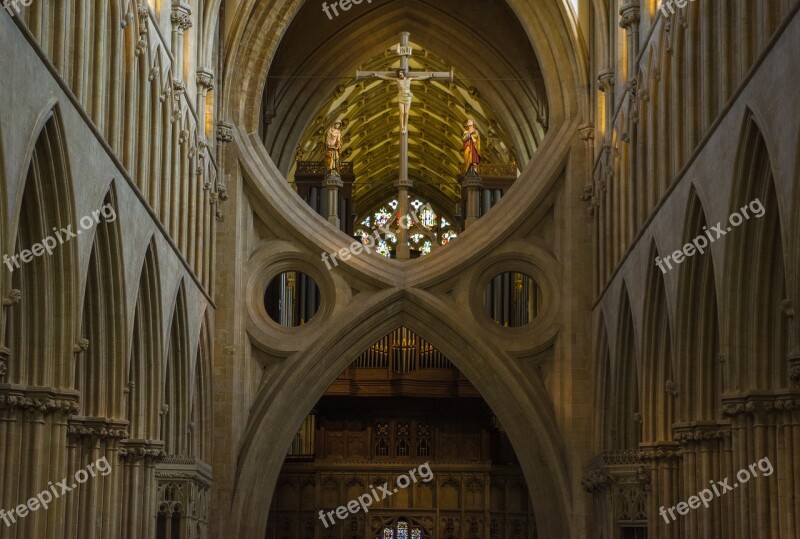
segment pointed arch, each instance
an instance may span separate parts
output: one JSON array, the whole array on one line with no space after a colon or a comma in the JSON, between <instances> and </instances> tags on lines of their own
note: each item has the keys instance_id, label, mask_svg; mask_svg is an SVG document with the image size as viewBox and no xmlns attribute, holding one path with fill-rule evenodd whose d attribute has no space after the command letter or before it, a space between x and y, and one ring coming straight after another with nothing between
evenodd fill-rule
<instances>
[{"instance_id":1,"label":"pointed arch","mask_svg":"<svg viewBox=\"0 0 800 539\"><path fill-rule=\"evenodd\" d=\"M677 417L680 422L701 421L713 421L721 418L720 398L722 391L722 374L719 360L720 342L716 282L710 250L687 258L679 269L676 327L676 364L680 379ZM690 190L683 235L684 245L699 237L705 237L707 222L703 205L694 187ZM699 239L695 245L703 245Z\"/></svg>"},{"instance_id":2,"label":"pointed arch","mask_svg":"<svg viewBox=\"0 0 800 539\"><path fill-rule=\"evenodd\" d=\"M655 264L649 264L647 272L642 341L642 356L641 360L643 397L643 434L646 441L667 441L672 439L672 425L674 421L674 396L677 388L673 376L673 345L663 273ZM655 260L658 254L654 240L651 245L649 260Z\"/></svg>"},{"instance_id":3,"label":"pointed arch","mask_svg":"<svg viewBox=\"0 0 800 539\"><path fill-rule=\"evenodd\" d=\"M128 391L127 416L130 423L130 438L135 439L143 439L154 440L159 438L158 415L162 396L161 383L163 348L161 342L162 313L160 293L161 289L155 242L152 238L143 261L140 277L137 301L134 314L127 382Z\"/></svg>"},{"instance_id":4,"label":"pointed arch","mask_svg":"<svg viewBox=\"0 0 800 539\"><path fill-rule=\"evenodd\" d=\"M629 292L624 287L620 301L620 323L618 329L616 348L616 357L613 366L614 377L613 388L614 402L613 407L612 444L611 449L637 449L642 440L641 413L642 406L639 387L640 380L636 348L635 335Z\"/></svg>"},{"instance_id":5,"label":"pointed arch","mask_svg":"<svg viewBox=\"0 0 800 539\"><path fill-rule=\"evenodd\" d=\"M82 311L81 338L85 339L86 350L77 357L74 378L74 386L81 394L81 412L83 416L98 417L122 417L122 389L126 380L127 350L125 335L127 331L126 314L119 306L126 305L124 283L124 265L121 236L119 226L116 188L113 180L103 200L103 207L113 208L117 217L112 221L100 220L97 224L87 272Z\"/></svg>"},{"instance_id":6,"label":"pointed arch","mask_svg":"<svg viewBox=\"0 0 800 539\"><path fill-rule=\"evenodd\" d=\"M596 334L596 371L595 402L600 404L595 413L595 438L594 442L597 450L603 450L609 448L613 445L612 435L613 389L613 382L610 352L604 314L601 312L597 325Z\"/></svg>"},{"instance_id":7,"label":"pointed arch","mask_svg":"<svg viewBox=\"0 0 800 539\"><path fill-rule=\"evenodd\" d=\"M161 428L161 438L165 444L165 451L171 455L187 455L188 445L187 432L188 424L190 369L189 339L185 281L180 282L171 321L166 363L163 401L166 406L163 412Z\"/></svg>"},{"instance_id":8,"label":"pointed arch","mask_svg":"<svg viewBox=\"0 0 800 539\"><path fill-rule=\"evenodd\" d=\"M750 217L744 220L726 237L725 278L728 288L727 330L730 349L731 381L726 389L730 391L744 391L750 389L776 389L788 386L787 352L788 344L788 324L781 311L781 304L787 297L787 287L780 204L776 190L776 180L766 142L752 113L747 111L737 162L729 215L749 213Z\"/></svg>"},{"instance_id":9,"label":"pointed arch","mask_svg":"<svg viewBox=\"0 0 800 539\"><path fill-rule=\"evenodd\" d=\"M506 429L528 483L538 529L547 537L565 537L568 529L565 508L569 506L570 491L564 482L566 465L561 461L563 453L557 438L552 410L542 381L525 376L516 364L480 339L479 332L455 326L444 313L440 301L419 290L402 290L378 295L371 299L362 312L328 331L304 353L296 355L271 376L274 383L264 385L253 405L249 423L244 433L229 527L231 535L260 536L266 531L267 515L255 509L272 502L273 491L286 451L309 411L337 376L368 346L396 327L404 325L432 344L451 360L479 391L502 424L513 425ZM525 417L525 421L514 421L511 417ZM487 362L493 365L492 369L484 369Z\"/></svg>"},{"instance_id":10,"label":"pointed arch","mask_svg":"<svg viewBox=\"0 0 800 539\"><path fill-rule=\"evenodd\" d=\"M25 179L15 234L14 255L12 282L12 288L21 291L21 302L9 311L6 330L11 359L8 369L7 382L22 384L57 387L72 387L72 350L74 342L78 268L77 261L77 240L58 229L67 228L74 234L76 227L71 175L68 162L66 143L58 109L54 108L45 115L43 126L36 137ZM41 246L46 237L52 246L48 253Z\"/></svg>"},{"instance_id":11,"label":"pointed arch","mask_svg":"<svg viewBox=\"0 0 800 539\"><path fill-rule=\"evenodd\" d=\"M194 376L194 384L191 397L190 424L190 455L206 463L211 463L212 441L212 433L213 429L211 404L212 392L211 367L212 339L208 328L211 324L207 310L201 326L199 341L195 357Z\"/></svg>"}]
</instances>

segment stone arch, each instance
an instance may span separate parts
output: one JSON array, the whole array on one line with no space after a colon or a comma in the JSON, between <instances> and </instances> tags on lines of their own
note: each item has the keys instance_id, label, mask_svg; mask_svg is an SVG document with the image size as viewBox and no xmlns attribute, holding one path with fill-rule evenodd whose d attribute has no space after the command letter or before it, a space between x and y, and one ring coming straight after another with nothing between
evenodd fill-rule
<instances>
[{"instance_id":1,"label":"stone arch","mask_svg":"<svg viewBox=\"0 0 800 539\"><path fill-rule=\"evenodd\" d=\"M186 434L188 425L189 401L191 376L187 308L185 282L181 281L179 285L171 320L164 376L164 393L162 398L166 407L162 415L161 432L161 438L165 444L165 451L170 455L186 455L188 450L188 441Z\"/></svg>"},{"instance_id":2,"label":"stone arch","mask_svg":"<svg viewBox=\"0 0 800 539\"><path fill-rule=\"evenodd\" d=\"M720 344L717 291L713 262L710 249L686 259L679 271L676 311L676 364L680 379L677 418L680 422L698 421L712 421L721 418L722 368L719 360ZM683 236L684 245L699 237L706 239L697 241L696 246L708 242L705 233L707 222L703 204L693 186L689 194Z\"/></svg>"},{"instance_id":3,"label":"stone arch","mask_svg":"<svg viewBox=\"0 0 800 539\"><path fill-rule=\"evenodd\" d=\"M211 378L212 340L209 330L209 316L208 309L202 319L198 345L195 356L195 362L193 372L193 385L191 397L191 408L189 418L189 451L192 456L207 463L211 463L212 449L212 415L211 410L212 388Z\"/></svg>"},{"instance_id":4,"label":"stone arch","mask_svg":"<svg viewBox=\"0 0 800 539\"><path fill-rule=\"evenodd\" d=\"M673 353L674 347L664 280L662 272L653 264L648 264L644 310L641 354L643 418L643 438L648 441L667 441L672 439L671 431L674 418L674 397L677 390L673 376ZM654 241L651 245L649 260L655 260L658 252Z\"/></svg>"},{"instance_id":5,"label":"stone arch","mask_svg":"<svg viewBox=\"0 0 800 539\"><path fill-rule=\"evenodd\" d=\"M76 303L78 275L77 240L66 232L52 230L68 226L73 235L77 226L74 207L71 173L59 109L55 106L42 116L38 133L32 140L28 166L20 199L15 230L15 242L9 252L19 254L18 263L13 263L12 288L21 291L21 301L9 313L6 323L6 337L11 356L7 379L11 383L67 388L72 387L72 351L76 329ZM50 254L43 249L38 253L27 252L28 263L20 256L37 244L41 245L46 237L52 245Z\"/></svg>"},{"instance_id":6,"label":"stone arch","mask_svg":"<svg viewBox=\"0 0 800 539\"><path fill-rule=\"evenodd\" d=\"M124 263L119 222L116 218L112 223L102 219L97 223L86 275L81 330L81 337L87 341L79 344L87 348L77 357L74 379L75 389L81 392L81 413L86 416L122 418L122 391L126 376L126 312L119 307L126 304L124 284ZM103 199L103 206L108 205L118 211L116 188L113 181Z\"/></svg>"},{"instance_id":7,"label":"stone arch","mask_svg":"<svg viewBox=\"0 0 800 539\"><path fill-rule=\"evenodd\" d=\"M269 6L248 0L239 11L240 18L234 22L231 39L231 50L226 66L225 94L222 100L222 116L232 118L235 123L240 123L249 132L257 131L258 114L253 114L252 104L261 102L267 71L273 60L282 35L303 4L300 0L281 0ZM574 90L588 85L588 65L576 26L571 25L575 16L564 2L539 3L535 6L526 0L512 0L508 3L525 29L544 70L552 126L587 112L588 102Z\"/></svg>"},{"instance_id":8,"label":"stone arch","mask_svg":"<svg viewBox=\"0 0 800 539\"><path fill-rule=\"evenodd\" d=\"M601 312L596 331L597 338L596 349L596 358L597 373L595 389L595 401L602 404L596 411L595 420L594 444L598 448L607 448L613 445L611 437L611 422L612 418L614 389L613 384L613 377L607 327L606 327L604 314Z\"/></svg>"},{"instance_id":9,"label":"stone arch","mask_svg":"<svg viewBox=\"0 0 800 539\"><path fill-rule=\"evenodd\" d=\"M368 315L355 317L328 332L305 351L292 355L272 374L273 382L263 388L253 405L251 419L244 436L230 522L231 533L246 536L261 536L265 530L267 516L262 507L269 505L286 450L299 426L319 397L342 371L367 347L397 326L404 325L432 344L450 359L482 394L502 423L517 427L507 431L529 484L538 526L545 536L568 537L566 508L570 506L571 490L565 478L565 468L550 405L542 381L524 376L518 365L479 339L477 331L465 332L463 326L451 321L438 301L418 290L378 295L373 301ZM494 365L495 369L485 370L486 362Z\"/></svg>"},{"instance_id":10,"label":"stone arch","mask_svg":"<svg viewBox=\"0 0 800 539\"><path fill-rule=\"evenodd\" d=\"M787 286L781 217L781 205L776 187L777 180L765 140L752 112L747 112L735 170L734 187L731 195L730 214L743 212L742 208L747 205L751 217L730 231L730 237L726 238L725 269L727 325L731 375L726 391L741 391L751 389L776 389L788 385L787 371L788 323L780 309L787 296ZM750 204L757 200L761 203L762 217L755 216L760 212L759 206Z\"/></svg>"},{"instance_id":11,"label":"stone arch","mask_svg":"<svg viewBox=\"0 0 800 539\"><path fill-rule=\"evenodd\" d=\"M640 388L639 365L634 327L629 294L626 286L622 292L619 302L619 321L616 346L616 357L612 363L614 400L612 410L612 442L611 449L638 449L639 444L642 440Z\"/></svg>"},{"instance_id":12,"label":"stone arch","mask_svg":"<svg viewBox=\"0 0 800 539\"><path fill-rule=\"evenodd\" d=\"M144 257L140 276L137 301L134 314L127 383L128 393L127 417L130 422L130 434L132 439L145 439L154 440L159 438L158 415L161 398L163 354L162 339L162 310L160 294L161 288L155 241L151 239Z\"/></svg>"}]
</instances>

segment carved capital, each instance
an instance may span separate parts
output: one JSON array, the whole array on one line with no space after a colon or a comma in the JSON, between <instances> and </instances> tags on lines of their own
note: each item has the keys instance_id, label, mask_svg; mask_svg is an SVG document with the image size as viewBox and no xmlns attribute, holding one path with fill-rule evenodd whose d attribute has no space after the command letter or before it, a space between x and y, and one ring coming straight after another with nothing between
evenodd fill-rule
<instances>
[{"instance_id":1,"label":"carved capital","mask_svg":"<svg viewBox=\"0 0 800 539\"><path fill-rule=\"evenodd\" d=\"M170 16L170 21L173 27L173 28L184 31L192 27L191 14L189 8L182 6L174 6Z\"/></svg>"},{"instance_id":2,"label":"carved capital","mask_svg":"<svg viewBox=\"0 0 800 539\"><path fill-rule=\"evenodd\" d=\"M630 3L626 3L621 7L619 12L620 16L620 21L619 26L629 31L636 30L640 21L640 9L638 5Z\"/></svg>"},{"instance_id":3,"label":"carved capital","mask_svg":"<svg viewBox=\"0 0 800 539\"><path fill-rule=\"evenodd\" d=\"M77 392L68 392L47 387L30 387L5 384L0 384L0 410L5 410L14 413L38 413L44 416L55 415L70 415L78 413L80 408L77 402L78 396Z\"/></svg>"},{"instance_id":4,"label":"carved capital","mask_svg":"<svg viewBox=\"0 0 800 539\"><path fill-rule=\"evenodd\" d=\"M204 69L197 70L196 79L196 83L198 87L205 91L209 91L214 89L214 75L212 71Z\"/></svg>"},{"instance_id":5,"label":"carved capital","mask_svg":"<svg viewBox=\"0 0 800 539\"><path fill-rule=\"evenodd\" d=\"M217 141L222 144L225 144L233 141L233 127L229 124L225 122L218 122L216 137Z\"/></svg>"},{"instance_id":6,"label":"carved capital","mask_svg":"<svg viewBox=\"0 0 800 539\"><path fill-rule=\"evenodd\" d=\"M127 428L129 424L127 420L121 419L99 418L91 417L71 416L68 420L67 431L69 435L78 438L111 439L123 439L128 438L129 434Z\"/></svg>"},{"instance_id":7,"label":"carved capital","mask_svg":"<svg viewBox=\"0 0 800 539\"><path fill-rule=\"evenodd\" d=\"M716 441L730 438L731 434L731 429L730 425L711 423L705 424L676 425L673 430L673 439L683 447L689 446L692 444L700 444L707 441Z\"/></svg>"},{"instance_id":8,"label":"carved capital","mask_svg":"<svg viewBox=\"0 0 800 539\"><path fill-rule=\"evenodd\" d=\"M600 72L598 76L598 88L604 93L609 91L614 88L615 82L615 76L613 70L608 69Z\"/></svg>"},{"instance_id":9,"label":"carved capital","mask_svg":"<svg viewBox=\"0 0 800 539\"><path fill-rule=\"evenodd\" d=\"M143 461L147 464L154 464L159 462L167 455L163 449L164 445L163 441L143 440L135 440L127 439L120 442L122 447L119 454L122 461L128 463L134 463Z\"/></svg>"}]
</instances>

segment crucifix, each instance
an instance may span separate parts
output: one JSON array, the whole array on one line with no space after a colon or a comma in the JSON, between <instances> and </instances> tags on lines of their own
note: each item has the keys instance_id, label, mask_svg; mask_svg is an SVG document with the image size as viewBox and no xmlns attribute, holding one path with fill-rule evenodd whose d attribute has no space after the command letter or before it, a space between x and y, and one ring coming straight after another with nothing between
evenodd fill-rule
<instances>
[{"instance_id":1,"label":"crucifix","mask_svg":"<svg viewBox=\"0 0 800 539\"><path fill-rule=\"evenodd\" d=\"M391 80L397 84L398 92L397 100L400 117L400 158L399 177L395 184L398 190L398 218L404 218L408 213L408 190L413 184L408 177L408 126L409 116L413 95L410 88L412 80L428 80L435 79L453 81L454 77L453 72L437 72L409 71L409 59L412 54L412 48L409 44L410 32L400 32L400 42L396 49L397 54L400 58L400 67L392 71L356 71L356 80L372 79ZM408 232L401 227L397 240L397 258L410 258L408 243Z\"/></svg>"}]
</instances>

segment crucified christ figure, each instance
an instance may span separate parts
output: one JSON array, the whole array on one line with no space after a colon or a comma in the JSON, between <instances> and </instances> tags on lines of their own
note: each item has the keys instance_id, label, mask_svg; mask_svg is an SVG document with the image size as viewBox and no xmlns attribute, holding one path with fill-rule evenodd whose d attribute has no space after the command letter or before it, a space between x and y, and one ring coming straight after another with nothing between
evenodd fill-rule
<instances>
[{"instance_id":1,"label":"crucified christ figure","mask_svg":"<svg viewBox=\"0 0 800 539\"><path fill-rule=\"evenodd\" d=\"M407 73L402 69L398 69L395 76L389 76L375 72L372 73L372 77L384 80L388 80L396 82L398 90L398 95L397 100L400 113L400 129L402 134L407 133L408 127L409 116L413 95L410 88L412 80L427 80L435 77L434 73Z\"/></svg>"}]
</instances>

